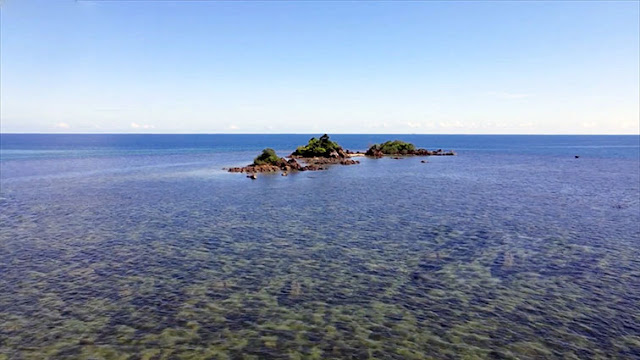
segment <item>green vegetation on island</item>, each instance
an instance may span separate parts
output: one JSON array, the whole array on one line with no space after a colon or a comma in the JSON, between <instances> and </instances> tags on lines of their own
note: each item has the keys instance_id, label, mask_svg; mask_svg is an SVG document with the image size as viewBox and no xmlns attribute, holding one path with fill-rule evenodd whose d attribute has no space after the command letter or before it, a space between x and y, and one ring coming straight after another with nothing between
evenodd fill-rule
<instances>
[{"instance_id":1,"label":"green vegetation on island","mask_svg":"<svg viewBox=\"0 0 640 360\"><path fill-rule=\"evenodd\" d=\"M256 173L272 172L283 171L282 175L286 176L290 171L308 171L323 170L327 169L327 165L333 164L350 165L359 163L359 161L350 159L348 154L337 143L329 140L329 135L325 134L318 139L312 137L306 146L301 146L292 154L290 159L280 158L272 148L265 148L260 155L255 158L252 164L242 167L236 167L228 169L229 172L243 173L247 173L249 178L256 179ZM298 158L304 163L302 165L295 160Z\"/></svg>"},{"instance_id":2,"label":"green vegetation on island","mask_svg":"<svg viewBox=\"0 0 640 360\"><path fill-rule=\"evenodd\" d=\"M276 165L280 163L281 159L272 148L265 148L260 155L255 158L253 164L256 165L266 165L264 164L272 165Z\"/></svg>"},{"instance_id":3,"label":"green vegetation on island","mask_svg":"<svg viewBox=\"0 0 640 360\"><path fill-rule=\"evenodd\" d=\"M320 138L316 139L315 137L311 138L306 146L299 146L291 155L293 156L309 158L316 157L339 157L344 158L346 156L341 146L337 143L330 140L328 135L324 133Z\"/></svg>"},{"instance_id":4,"label":"green vegetation on island","mask_svg":"<svg viewBox=\"0 0 640 360\"><path fill-rule=\"evenodd\" d=\"M373 144L368 151L372 152L377 151L381 152L387 155L405 155L410 154L416 150L415 144L405 142L398 140L393 141L388 141L384 143L380 144Z\"/></svg>"},{"instance_id":5,"label":"green vegetation on island","mask_svg":"<svg viewBox=\"0 0 640 360\"><path fill-rule=\"evenodd\" d=\"M305 171L326 170L328 165L336 164L347 165L359 164L359 161L350 158L354 156L368 156L376 158L381 158L387 155L391 155L396 159L409 155L427 156L436 155L455 155L454 151L444 151L440 149L432 151L416 147L414 144L398 140L389 141L379 144L372 145L365 154L359 152L355 153L348 150L344 150L337 142L331 141L328 135L324 134L318 138L312 137L305 146L300 146L290 155L290 159L280 158L272 148L265 148L254 160L252 164L242 167L229 168L228 172L247 173L249 178L256 179L256 173L275 172L282 171L285 177L290 171ZM302 164L296 160L300 160Z\"/></svg>"},{"instance_id":6,"label":"green vegetation on island","mask_svg":"<svg viewBox=\"0 0 640 360\"><path fill-rule=\"evenodd\" d=\"M381 144L375 144L370 147L365 154L365 155L379 158L388 155L407 155L430 156L455 155L455 152L451 151L445 151L441 149L432 151L430 150L419 148L421 149L416 148L414 144L405 142L398 140L388 141Z\"/></svg>"}]
</instances>

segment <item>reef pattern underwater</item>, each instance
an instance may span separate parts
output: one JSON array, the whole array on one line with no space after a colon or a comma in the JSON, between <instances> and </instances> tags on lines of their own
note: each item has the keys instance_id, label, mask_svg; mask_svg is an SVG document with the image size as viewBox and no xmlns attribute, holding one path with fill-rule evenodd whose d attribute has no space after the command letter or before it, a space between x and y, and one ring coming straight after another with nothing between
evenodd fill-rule
<instances>
[{"instance_id":1,"label":"reef pattern underwater","mask_svg":"<svg viewBox=\"0 0 640 360\"><path fill-rule=\"evenodd\" d=\"M74 162L74 170L63 176L45 175L3 178L0 206L0 359L430 359L581 359L640 358L640 213L637 160L466 154L432 160L423 165L419 158L362 160L362 164L319 172L260 177L253 181L221 170L226 157L200 154L86 159L34 159L27 166L56 169L64 162ZM5 172L28 164L4 162Z\"/></svg>"}]
</instances>

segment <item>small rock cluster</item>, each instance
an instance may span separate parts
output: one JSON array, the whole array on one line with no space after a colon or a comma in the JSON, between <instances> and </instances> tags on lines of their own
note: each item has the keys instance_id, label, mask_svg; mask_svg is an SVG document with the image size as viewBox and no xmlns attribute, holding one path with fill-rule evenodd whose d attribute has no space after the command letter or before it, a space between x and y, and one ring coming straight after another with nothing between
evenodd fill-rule
<instances>
[{"instance_id":1,"label":"small rock cluster","mask_svg":"<svg viewBox=\"0 0 640 360\"><path fill-rule=\"evenodd\" d=\"M457 154L453 150L446 151L441 149L435 150L420 149L410 150L405 153L393 154L386 154L382 152L382 151L378 149L370 148L364 155L369 156L376 158L381 158L387 155L403 155L426 156L452 156Z\"/></svg>"},{"instance_id":2,"label":"small rock cluster","mask_svg":"<svg viewBox=\"0 0 640 360\"><path fill-rule=\"evenodd\" d=\"M344 151L337 143L330 141L328 135L325 134L319 139L312 138L307 146L298 147L296 151L290 155L290 159L278 158L273 149L268 148L263 150L262 154L255 159L253 164L243 167L235 167L228 170L230 172L243 173L247 173L249 178L256 179L256 174L282 171L284 176L293 171L309 171L326 170L328 166L334 164L347 165L359 164L359 161L350 159L349 153ZM304 163L303 167L296 159L298 159Z\"/></svg>"},{"instance_id":3,"label":"small rock cluster","mask_svg":"<svg viewBox=\"0 0 640 360\"><path fill-rule=\"evenodd\" d=\"M395 159L400 159L404 156L410 155L423 156L440 156L457 155L453 151L418 149L412 144L397 140L371 146L366 153L345 150L338 144L330 140L326 134L318 138L311 138L306 146L300 146L289 156L289 160L278 157L273 149L269 148L264 149L262 153L254 159L254 163L244 167L235 167L227 170L231 172L246 173L248 178L257 179L257 173L270 173L282 171L282 176L287 176L289 172L326 170L329 165L352 165L361 163L351 158L357 156L367 156L377 158L391 156ZM427 163L423 159L420 163ZM304 165L299 164L299 159Z\"/></svg>"},{"instance_id":4,"label":"small rock cluster","mask_svg":"<svg viewBox=\"0 0 640 360\"><path fill-rule=\"evenodd\" d=\"M282 158L274 164L261 164L259 165L253 164L243 167L235 167L228 170L229 172L250 173L259 173L272 172L283 171L287 172L292 171L298 171L313 170L308 168L308 166L302 166L294 159L287 160Z\"/></svg>"}]
</instances>

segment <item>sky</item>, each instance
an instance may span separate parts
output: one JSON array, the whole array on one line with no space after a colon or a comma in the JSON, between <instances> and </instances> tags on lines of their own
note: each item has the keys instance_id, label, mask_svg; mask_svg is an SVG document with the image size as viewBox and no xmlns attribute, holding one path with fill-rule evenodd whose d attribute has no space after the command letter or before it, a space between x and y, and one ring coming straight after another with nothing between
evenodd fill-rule
<instances>
[{"instance_id":1,"label":"sky","mask_svg":"<svg viewBox=\"0 0 640 360\"><path fill-rule=\"evenodd\" d=\"M638 1L400 1L300 1L0 0L0 132L32 133L323 133L512 134L640 134L640 14Z\"/></svg>"}]
</instances>

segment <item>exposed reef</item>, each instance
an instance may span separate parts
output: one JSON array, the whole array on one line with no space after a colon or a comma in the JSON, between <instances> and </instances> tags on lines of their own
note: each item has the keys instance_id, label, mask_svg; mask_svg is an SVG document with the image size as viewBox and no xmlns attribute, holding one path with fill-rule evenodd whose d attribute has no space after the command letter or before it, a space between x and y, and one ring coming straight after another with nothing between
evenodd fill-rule
<instances>
[{"instance_id":1,"label":"exposed reef","mask_svg":"<svg viewBox=\"0 0 640 360\"><path fill-rule=\"evenodd\" d=\"M370 147L364 155L379 158L380 158L386 155L395 155L393 156L404 155L429 156L448 156L457 155L452 150L446 151L441 149L435 150L420 149L416 148L414 144L396 140L390 141L380 144L375 144Z\"/></svg>"}]
</instances>

